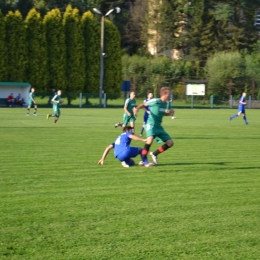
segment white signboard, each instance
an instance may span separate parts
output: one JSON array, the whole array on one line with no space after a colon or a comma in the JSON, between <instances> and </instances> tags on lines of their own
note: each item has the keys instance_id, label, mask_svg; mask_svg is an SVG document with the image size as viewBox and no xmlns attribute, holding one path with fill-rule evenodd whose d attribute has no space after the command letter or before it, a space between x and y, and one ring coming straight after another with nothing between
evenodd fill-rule
<instances>
[{"instance_id":1,"label":"white signboard","mask_svg":"<svg viewBox=\"0 0 260 260\"><path fill-rule=\"evenodd\" d=\"M205 94L205 84L187 84L186 87L186 95L192 95L190 96L197 95L204 96Z\"/></svg>"}]
</instances>

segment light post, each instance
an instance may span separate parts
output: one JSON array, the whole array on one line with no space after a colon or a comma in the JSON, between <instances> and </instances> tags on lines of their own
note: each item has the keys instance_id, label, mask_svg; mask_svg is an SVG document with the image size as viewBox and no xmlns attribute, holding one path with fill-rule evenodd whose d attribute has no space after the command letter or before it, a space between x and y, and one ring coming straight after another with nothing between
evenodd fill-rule
<instances>
[{"instance_id":1,"label":"light post","mask_svg":"<svg viewBox=\"0 0 260 260\"><path fill-rule=\"evenodd\" d=\"M115 7L107 12L108 13L104 14L96 8L93 8L93 11L101 16L101 42L100 47L101 45L100 54L100 77L99 96L99 106L102 107L102 102L103 88L104 70L104 58L106 57L106 53L104 51L104 18L108 16L114 11L117 13L120 13L121 9L119 7Z\"/></svg>"}]
</instances>

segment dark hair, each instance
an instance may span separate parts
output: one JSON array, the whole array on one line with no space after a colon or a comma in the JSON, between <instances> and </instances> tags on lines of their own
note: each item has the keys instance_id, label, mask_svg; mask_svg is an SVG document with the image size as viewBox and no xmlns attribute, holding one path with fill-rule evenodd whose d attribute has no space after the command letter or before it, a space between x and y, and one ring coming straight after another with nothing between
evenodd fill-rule
<instances>
[{"instance_id":1,"label":"dark hair","mask_svg":"<svg viewBox=\"0 0 260 260\"><path fill-rule=\"evenodd\" d=\"M123 128L123 132L128 132L126 131L130 132L133 128L130 126L126 126Z\"/></svg>"}]
</instances>

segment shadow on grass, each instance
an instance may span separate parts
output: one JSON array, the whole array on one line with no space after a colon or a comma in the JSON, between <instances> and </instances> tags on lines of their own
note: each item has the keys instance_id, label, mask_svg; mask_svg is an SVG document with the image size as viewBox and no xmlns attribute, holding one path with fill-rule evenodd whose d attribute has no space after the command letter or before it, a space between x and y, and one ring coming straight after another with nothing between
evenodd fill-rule
<instances>
[{"instance_id":1,"label":"shadow on grass","mask_svg":"<svg viewBox=\"0 0 260 260\"><path fill-rule=\"evenodd\" d=\"M170 166L182 166L199 165L214 165L221 166L225 166L230 162L215 162L217 163L211 162L207 163L203 162L176 162L178 163L175 162L171 163L165 163L156 165L156 167L161 167L168 166L172 165Z\"/></svg>"}]
</instances>

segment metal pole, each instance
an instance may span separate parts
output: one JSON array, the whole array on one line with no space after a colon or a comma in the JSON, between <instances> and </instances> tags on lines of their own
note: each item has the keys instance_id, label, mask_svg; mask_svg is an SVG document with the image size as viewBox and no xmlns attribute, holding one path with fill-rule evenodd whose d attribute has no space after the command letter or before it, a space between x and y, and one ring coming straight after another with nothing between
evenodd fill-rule
<instances>
[{"instance_id":1,"label":"metal pole","mask_svg":"<svg viewBox=\"0 0 260 260\"><path fill-rule=\"evenodd\" d=\"M99 107L102 107L102 102L103 90L103 86L104 64L104 55L103 57L104 49L104 17L102 14L101 19L101 45L100 62L100 79L99 96Z\"/></svg>"},{"instance_id":2,"label":"metal pole","mask_svg":"<svg viewBox=\"0 0 260 260\"><path fill-rule=\"evenodd\" d=\"M80 101L79 106L81 109L82 105L82 94L81 92L79 97Z\"/></svg>"},{"instance_id":3,"label":"metal pole","mask_svg":"<svg viewBox=\"0 0 260 260\"><path fill-rule=\"evenodd\" d=\"M104 108L106 108L106 93L104 93Z\"/></svg>"},{"instance_id":4,"label":"metal pole","mask_svg":"<svg viewBox=\"0 0 260 260\"><path fill-rule=\"evenodd\" d=\"M249 108L252 108L252 99L250 95L249 98Z\"/></svg>"}]
</instances>

